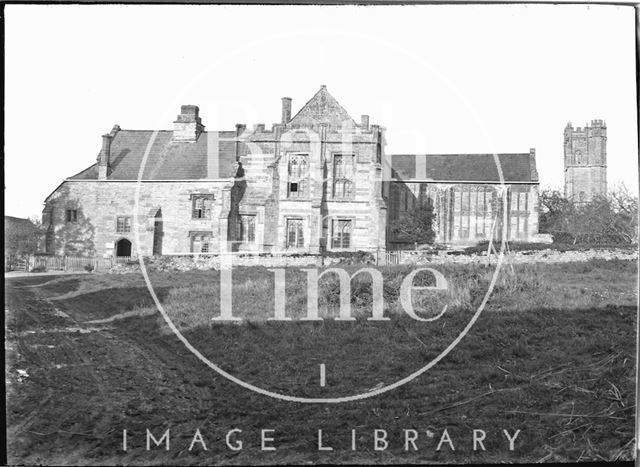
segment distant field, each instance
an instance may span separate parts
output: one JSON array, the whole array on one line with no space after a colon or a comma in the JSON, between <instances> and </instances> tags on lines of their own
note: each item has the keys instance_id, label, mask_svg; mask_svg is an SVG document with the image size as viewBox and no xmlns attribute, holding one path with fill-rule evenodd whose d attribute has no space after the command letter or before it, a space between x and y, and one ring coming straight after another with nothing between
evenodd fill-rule
<instances>
[{"instance_id":1,"label":"distant field","mask_svg":"<svg viewBox=\"0 0 640 467\"><path fill-rule=\"evenodd\" d=\"M12 462L85 463L176 463L180 464L318 462L500 462L630 460L633 456L637 263L629 261L592 261L580 263L503 266L485 311L463 341L435 367L412 382L378 397L335 405L305 404L277 401L238 387L207 368L173 335L157 311L140 274L29 277L7 280L7 353L9 452ZM353 323L336 321L339 299L337 278L329 277L321 280L319 309L324 321L300 322L306 311L306 275L299 269L286 270L286 311L292 322L267 320L274 314L274 273L264 268L240 268L233 270L233 311L244 320L238 325L211 322L220 312L218 271L151 273L156 294L175 325L203 355L242 380L282 394L309 397L339 397L368 391L401 379L433 359L460 333L485 295L495 267L453 265L436 267L449 281L449 290L416 297L413 305L427 310L421 316L434 316L447 304L445 316L429 324L409 319L398 303L399 286L411 269L406 266L379 268L383 275L386 322L366 321L371 314L371 280L362 273L351 282ZM157 435L171 427L172 450L145 452L143 435L147 427ZM232 427L244 430L245 448L233 452L224 445L224 434ZM261 428L275 429L276 452L260 451ZM486 451L472 451L471 433L475 428L487 431ZM389 448L380 452L373 449L373 430L385 429L389 436ZM418 451L404 449L402 434L405 429L419 430ZM187 449L197 427L201 429L209 450ZM512 453L501 430L522 430ZM317 429L321 429L334 451L317 451ZM434 449L446 427L456 447ZM128 452L121 451L122 428L132 433ZM326 366L326 386L319 385L319 364ZM351 450L351 429L357 429L357 450ZM416 278L415 285L431 285L431 277Z\"/></svg>"}]
</instances>

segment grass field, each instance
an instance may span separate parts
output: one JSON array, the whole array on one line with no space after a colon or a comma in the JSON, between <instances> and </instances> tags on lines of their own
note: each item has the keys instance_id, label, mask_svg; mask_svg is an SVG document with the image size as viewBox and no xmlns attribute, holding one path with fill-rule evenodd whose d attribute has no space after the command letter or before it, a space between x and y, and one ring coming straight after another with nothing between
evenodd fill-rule
<instances>
[{"instance_id":1,"label":"grass field","mask_svg":"<svg viewBox=\"0 0 640 467\"><path fill-rule=\"evenodd\" d=\"M504 266L487 306L467 336L439 363L423 375L393 391L369 399L339 404L306 404L280 401L246 390L214 373L185 348L159 315L140 274L14 278L7 281L7 400L9 461L13 463L152 463L205 464L334 463L503 462L629 460L633 457L637 264L623 261L593 261L582 263ZM494 271L493 267L452 265L438 268L450 283L447 291L414 298L414 306L425 309L422 316L435 316L445 303L448 311L438 321L420 323L408 317L398 303L399 286L411 269L405 266L383 268L386 323L366 321L371 312L371 280L363 273L352 280L352 322L336 321L339 299L337 278L328 277L321 281L319 307L323 322L299 321L306 312L306 275L299 269L286 270L286 310L292 321L270 321L274 306L274 273L262 268L238 268L233 271L233 311L244 320L239 324L215 323L210 319L220 313L220 283L217 271L165 272L150 275L155 292L175 325L203 355L244 381L281 394L305 397L338 397L361 393L393 383L424 366L447 347L468 322L482 300ZM158 438L169 427L171 434L171 449L145 449L145 429ZM224 443L227 432L236 428L243 431L233 435L244 442L243 449L234 452ZM261 429L273 429L275 451L261 451ZM386 430L388 445L385 450L374 450L374 430ZM473 450L473 429L486 431L485 449ZM209 450L188 448L198 428ZM406 450L404 430L416 430L419 438ZM512 435L521 429L512 452L502 430ZM318 450L318 429L323 431L323 443L334 451ZM326 385L320 386L319 364L326 365ZM122 429L128 432L128 451L122 451ZM436 449L446 429L451 441ZM431 285L429 276L416 279L415 285Z\"/></svg>"}]
</instances>

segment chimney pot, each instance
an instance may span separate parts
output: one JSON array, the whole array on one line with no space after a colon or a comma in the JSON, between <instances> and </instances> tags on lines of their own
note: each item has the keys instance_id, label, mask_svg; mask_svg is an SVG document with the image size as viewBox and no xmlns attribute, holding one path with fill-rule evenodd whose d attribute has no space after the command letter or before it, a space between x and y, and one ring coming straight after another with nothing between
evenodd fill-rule
<instances>
[{"instance_id":1,"label":"chimney pot","mask_svg":"<svg viewBox=\"0 0 640 467\"><path fill-rule=\"evenodd\" d=\"M194 120L198 118L199 114L199 107L194 105L182 105L181 108L181 116L194 118Z\"/></svg>"},{"instance_id":2,"label":"chimney pot","mask_svg":"<svg viewBox=\"0 0 640 467\"><path fill-rule=\"evenodd\" d=\"M282 119L281 124L286 125L291 119L292 98L287 97L283 97L282 100Z\"/></svg>"},{"instance_id":3,"label":"chimney pot","mask_svg":"<svg viewBox=\"0 0 640 467\"><path fill-rule=\"evenodd\" d=\"M173 141L190 142L195 142L203 131L205 127L202 124L199 115L199 108L195 105L181 105L181 111L174 123Z\"/></svg>"}]
</instances>

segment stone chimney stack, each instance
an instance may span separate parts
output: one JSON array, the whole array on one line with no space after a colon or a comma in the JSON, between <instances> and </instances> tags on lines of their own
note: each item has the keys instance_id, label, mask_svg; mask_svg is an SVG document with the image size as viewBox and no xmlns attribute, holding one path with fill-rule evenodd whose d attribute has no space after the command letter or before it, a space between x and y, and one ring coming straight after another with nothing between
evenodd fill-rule
<instances>
[{"instance_id":1,"label":"stone chimney stack","mask_svg":"<svg viewBox=\"0 0 640 467\"><path fill-rule=\"evenodd\" d=\"M203 131L205 127L202 124L199 115L199 107L194 105L181 105L181 112L174 123L173 141L182 142L195 142Z\"/></svg>"},{"instance_id":2,"label":"stone chimney stack","mask_svg":"<svg viewBox=\"0 0 640 467\"><path fill-rule=\"evenodd\" d=\"M538 176L536 160L536 152L535 148L530 148L530 153L529 151L530 156L529 160L530 164L530 169L531 177L532 181L537 181L539 180Z\"/></svg>"},{"instance_id":3,"label":"stone chimney stack","mask_svg":"<svg viewBox=\"0 0 640 467\"><path fill-rule=\"evenodd\" d=\"M292 99L288 97L283 97L282 100L282 124L285 125L291 120Z\"/></svg>"},{"instance_id":4,"label":"stone chimney stack","mask_svg":"<svg viewBox=\"0 0 640 467\"><path fill-rule=\"evenodd\" d=\"M110 161L110 153L112 137L112 134L103 134L102 137L102 150L101 150L98 162L98 180L106 180L108 176Z\"/></svg>"},{"instance_id":5,"label":"stone chimney stack","mask_svg":"<svg viewBox=\"0 0 640 467\"><path fill-rule=\"evenodd\" d=\"M235 149L236 161L240 161L241 152L240 148L241 148L240 143L243 134L246 130L246 124L237 123L236 126L236 134Z\"/></svg>"},{"instance_id":6,"label":"stone chimney stack","mask_svg":"<svg viewBox=\"0 0 640 467\"><path fill-rule=\"evenodd\" d=\"M361 118L361 126L363 129L368 131L369 129L369 116L367 115L362 115Z\"/></svg>"}]
</instances>

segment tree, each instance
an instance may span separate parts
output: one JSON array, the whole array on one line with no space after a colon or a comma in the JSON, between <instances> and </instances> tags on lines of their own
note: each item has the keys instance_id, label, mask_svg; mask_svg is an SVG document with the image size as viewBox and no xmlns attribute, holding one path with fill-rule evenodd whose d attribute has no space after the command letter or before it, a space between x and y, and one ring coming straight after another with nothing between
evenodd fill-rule
<instances>
[{"instance_id":1,"label":"tree","mask_svg":"<svg viewBox=\"0 0 640 467\"><path fill-rule=\"evenodd\" d=\"M569 230L569 224L570 220L575 214L575 209L574 204L559 192L554 190L545 190L540 195L540 202L541 210L539 220L539 229L541 233L547 233L552 234Z\"/></svg>"},{"instance_id":2,"label":"tree","mask_svg":"<svg viewBox=\"0 0 640 467\"><path fill-rule=\"evenodd\" d=\"M433 243L435 237L435 233L433 229L433 223L434 215L432 203L426 203L422 205L416 205L412 210L408 211L396 221L392 227L392 231L397 238L408 243L421 244Z\"/></svg>"},{"instance_id":3,"label":"tree","mask_svg":"<svg viewBox=\"0 0 640 467\"><path fill-rule=\"evenodd\" d=\"M612 227L621 235L628 239L630 243L638 243L638 197L633 196L624 184L620 184L611 191L611 198L612 208L617 214L615 226Z\"/></svg>"},{"instance_id":4,"label":"tree","mask_svg":"<svg viewBox=\"0 0 640 467\"><path fill-rule=\"evenodd\" d=\"M10 254L28 254L37 253L43 234L39 220L33 220L9 216L5 216L5 255Z\"/></svg>"},{"instance_id":5,"label":"tree","mask_svg":"<svg viewBox=\"0 0 640 467\"><path fill-rule=\"evenodd\" d=\"M565 198L557 191L546 191L541 194L540 232L552 234L554 242L561 243L631 244L638 242L638 199L630 194L628 190L623 185L613 190L609 195L594 197L590 202L583 204L575 204Z\"/></svg>"}]
</instances>

